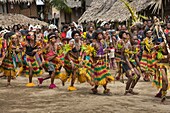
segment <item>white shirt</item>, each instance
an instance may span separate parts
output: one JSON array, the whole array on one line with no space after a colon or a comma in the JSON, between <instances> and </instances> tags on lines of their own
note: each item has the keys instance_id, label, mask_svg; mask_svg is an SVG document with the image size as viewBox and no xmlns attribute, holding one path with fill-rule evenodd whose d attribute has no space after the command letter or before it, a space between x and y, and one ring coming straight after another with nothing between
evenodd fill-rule
<instances>
[{"instance_id":1,"label":"white shirt","mask_svg":"<svg viewBox=\"0 0 170 113\"><path fill-rule=\"evenodd\" d=\"M75 40L73 39L72 39L68 42L74 44L75 44Z\"/></svg>"},{"instance_id":2,"label":"white shirt","mask_svg":"<svg viewBox=\"0 0 170 113\"><path fill-rule=\"evenodd\" d=\"M47 32L49 31L44 31L44 36L47 37L49 33Z\"/></svg>"},{"instance_id":3,"label":"white shirt","mask_svg":"<svg viewBox=\"0 0 170 113\"><path fill-rule=\"evenodd\" d=\"M74 32L70 29L71 30L67 31L66 38L72 38L72 32Z\"/></svg>"},{"instance_id":4,"label":"white shirt","mask_svg":"<svg viewBox=\"0 0 170 113\"><path fill-rule=\"evenodd\" d=\"M113 49L115 48L111 49L109 54L109 58L114 58L115 56L115 49Z\"/></svg>"}]
</instances>

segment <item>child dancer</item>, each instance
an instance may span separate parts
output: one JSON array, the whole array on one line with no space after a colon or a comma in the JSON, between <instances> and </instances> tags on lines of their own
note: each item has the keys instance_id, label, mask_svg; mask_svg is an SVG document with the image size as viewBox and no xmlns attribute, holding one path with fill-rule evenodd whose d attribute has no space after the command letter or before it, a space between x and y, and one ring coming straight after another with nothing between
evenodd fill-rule
<instances>
[{"instance_id":1,"label":"child dancer","mask_svg":"<svg viewBox=\"0 0 170 113\"><path fill-rule=\"evenodd\" d=\"M56 85L54 83L55 75L56 75L60 74L58 73L61 67L62 67L62 63L59 58L56 57L58 56L57 53L56 38L56 37L55 33L50 33L48 36L48 42L45 48L46 52L45 50L45 62L46 60L45 67L46 71L49 72L49 76L42 78L38 78L39 84L42 84L44 80L46 80L50 78L51 78L51 83L49 87L49 89L57 88L56 87Z\"/></svg>"},{"instance_id":2,"label":"child dancer","mask_svg":"<svg viewBox=\"0 0 170 113\"><path fill-rule=\"evenodd\" d=\"M17 66L17 61L16 63L17 59L17 54L21 52L21 48L19 47L17 42L18 42L17 36L16 35L12 35L11 38L11 39L12 40L8 39L9 44L8 42L6 54L2 64L2 66L4 69L4 75L8 77L7 82L8 80L7 86L11 86L10 81L11 83L11 78L14 77L15 79L16 74L16 70L15 70Z\"/></svg>"},{"instance_id":3,"label":"child dancer","mask_svg":"<svg viewBox=\"0 0 170 113\"><path fill-rule=\"evenodd\" d=\"M110 65L110 69L114 69L116 67L114 59L115 57L115 47L114 49L113 44L110 44L110 49L109 47L110 54L109 52Z\"/></svg>"},{"instance_id":4,"label":"child dancer","mask_svg":"<svg viewBox=\"0 0 170 113\"><path fill-rule=\"evenodd\" d=\"M98 90L97 89L99 85L102 85L104 89L103 93L106 95L111 95L110 89L107 88L108 81L109 82L114 80L114 79L110 73L106 66L106 63L104 62L106 55L105 57L104 47L104 43L102 43L103 35L102 31L98 31L96 37L96 43L95 41L92 45L95 49L96 53L97 51L96 55L93 55L93 61L92 68L93 66L94 75L92 75L93 78L95 82L95 86L92 90L92 91L94 94L98 93Z\"/></svg>"},{"instance_id":5,"label":"child dancer","mask_svg":"<svg viewBox=\"0 0 170 113\"><path fill-rule=\"evenodd\" d=\"M33 75L40 75L42 74L42 70L41 70L39 65L38 64L37 59L36 61L36 56L35 56L37 52L38 52L40 48L38 47L41 46L37 43L36 42L36 37L34 33L33 32L29 32L29 35L27 37L27 41L25 46L26 48L26 64L27 62L26 67L26 75L30 76L29 77L29 83L25 85L28 87L32 87L36 85L32 82Z\"/></svg>"}]
</instances>

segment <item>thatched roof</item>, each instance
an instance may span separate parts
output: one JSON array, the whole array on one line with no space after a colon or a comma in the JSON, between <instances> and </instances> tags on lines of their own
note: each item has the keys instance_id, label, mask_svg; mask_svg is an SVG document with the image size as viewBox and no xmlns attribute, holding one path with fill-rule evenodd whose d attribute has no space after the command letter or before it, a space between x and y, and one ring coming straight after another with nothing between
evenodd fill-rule
<instances>
[{"instance_id":1,"label":"thatched roof","mask_svg":"<svg viewBox=\"0 0 170 113\"><path fill-rule=\"evenodd\" d=\"M116 21L116 20L121 22L126 20L130 18L131 15L129 11L123 3L119 0L93 0L90 7L86 10L84 14L80 17L79 22L90 21L98 20L105 21ZM135 11L138 12L142 10L147 8L151 3L153 1L149 0L133 0L130 4Z\"/></svg>"},{"instance_id":2,"label":"thatched roof","mask_svg":"<svg viewBox=\"0 0 170 113\"><path fill-rule=\"evenodd\" d=\"M2 2L6 3L7 1L10 2L15 3L28 2L32 3L32 2L36 0L0 0L0 2Z\"/></svg>"},{"instance_id":3,"label":"thatched roof","mask_svg":"<svg viewBox=\"0 0 170 113\"><path fill-rule=\"evenodd\" d=\"M66 4L71 8L77 7L81 7L81 1L69 0L67 0Z\"/></svg>"},{"instance_id":4,"label":"thatched roof","mask_svg":"<svg viewBox=\"0 0 170 113\"><path fill-rule=\"evenodd\" d=\"M46 22L40 21L36 19L32 19L20 14L0 14L0 27L4 28L11 27L18 24L23 25L29 25L27 24L37 25L37 24L46 26L47 25L48 25Z\"/></svg>"}]
</instances>

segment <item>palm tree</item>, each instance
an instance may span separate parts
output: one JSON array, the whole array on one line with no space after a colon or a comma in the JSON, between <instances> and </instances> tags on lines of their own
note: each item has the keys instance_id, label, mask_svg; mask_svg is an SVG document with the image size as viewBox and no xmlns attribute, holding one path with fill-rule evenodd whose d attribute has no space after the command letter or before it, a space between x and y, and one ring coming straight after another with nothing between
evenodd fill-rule
<instances>
[{"instance_id":1,"label":"palm tree","mask_svg":"<svg viewBox=\"0 0 170 113\"><path fill-rule=\"evenodd\" d=\"M168 1L169 3L170 0L147 0L150 1L151 8L153 8L152 14L153 13L155 13L160 14L160 10L161 10L161 16L163 20L164 14L164 5L165 7ZM134 9L129 5L129 1L134 1L132 0L121 0L127 7L131 13L132 15L132 19L137 22L139 18L137 18L136 12L132 10Z\"/></svg>"},{"instance_id":2,"label":"palm tree","mask_svg":"<svg viewBox=\"0 0 170 113\"><path fill-rule=\"evenodd\" d=\"M151 5L152 8L153 6L153 13L156 13L156 11L158 15L159 14L161 9L162 19L164 16L164 4L166 7L167 2L169 2L170 0L152 0Z\"/></svg>"},{"instance_id":3,"label":"palm tree","mask_svg":"<svg viewBox=\"0 0 170 113\"><path fill-rule=\"evenodd\" d=\"M163 8L163 4L164 4L168 3L166 2L170 0L152 0L151 5L151 7L154 7L153 11L155 14L157 10L159 14L159 10Z\"/></svg>"},{"instance_id":4,"label":"palm tree","mask_svg":"<svg viewBox=\"0 0 170 113\"><path fill-rule=\"evenodd\" d=\"M52 6L59 10L62 10L66 12L67 13L71 13L72 11L72 9L66 4L67 2L67 0L45 0L43 1L45 5L44 12L45 21L48 22L48 14L49 10L51 7Z\"/></svg>"}]
</instances>

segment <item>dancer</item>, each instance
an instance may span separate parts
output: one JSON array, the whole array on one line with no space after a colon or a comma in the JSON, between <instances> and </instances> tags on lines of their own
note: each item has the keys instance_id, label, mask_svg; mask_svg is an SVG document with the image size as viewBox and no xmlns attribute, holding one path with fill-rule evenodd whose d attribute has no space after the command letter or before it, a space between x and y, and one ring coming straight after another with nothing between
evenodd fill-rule
<instances>
[{"instance_id":1,"label":"dancer","mask_svg":"<svg viewBox=\"0 0 170 113\"><path fill-rule=\"evenodd\" d=\"M119 75L116 76L116 80L120 80L121 77L121 82L123 82L124 84L123 75L122 66L121 61L121 57L123 45L124 43L122 35L123 37L122 33L124 32L120 33L119 34L119 39L116 44L115 51L115 58L117 65L117 69L118 67L116 75L117 74Z\"/></svg>"},{"instance_id":2,"label":"dancer","mask_svg":"<svg viewBox=\"0 0 170 113\"><path fill-rule=\"evenodd\" d=\"M4 60L5 56L5 49L6 51L5 47L6 49L5 44L5 40L3 38L2 34L0 34L0 71L2 74L0 77L3 77L3 72L2 61Z\"/></svg>"},{"instance_id":3,"label":"dancer","mask_svg":"<svg viewBox=\"0 0 170 113\"><path fill-rule=\"evenodd\" d=\"M156 62L155 57L156 59L156 53L154 47L154 45L152 37L152 31L148 30L146 33L146 38L141 42L143 50L142 57L141 61L140 62L141 69L143 74L144 74L144 81L150 81L149 77L150 75L153 76L155 75L156 67L155 69Z\"/></svg>"},{"instance_id":4,"label":"dancer","mask_svg":"<svg viewBox=\"0 0 170 113\"><path fill-rule=\"evenodd\" d=\"M38 64L37 60L36 59L36 55L40 49L39 46L41 45L38 43L36 43L36 37L34 33L35 32L29 32L27 38L26 36L27 40L27 41L25 45L26 50L25 54L26 52L26 75L29 76L29 83L26 84L27 87L32 87L36 85L32 82L33 75L34 76L41 75L42 73L42 71L39 65Z\"/></svg>"},{"instance_id":5,"label":"dancer","mask_svg":"<svg viewBox=\"0 0 170 113\"><path fill-rule=\"evenodd\" d=\"M139 60L139 56L140 50L138 44L138 39L136 35L133 35L130 40L130 44L129 47L127 46L126 45L128 42L127 43L125 39L125 44L126 42L125 46L124 53L123 57L125 57L125 61L128 66L129 70L128 70L129 72L126 71L126 75L128 78L128 80L126 84L126 88L125 95L129 93L135 95L139 94L138 93L133 91L133 90L135 87L140 78L141 74L140 73L140 68L138 68L140 65ZM127 66L122 64L123 68L123 69L127 69L123 67Z\"/></svg>"},{"instance_id":6,"label":"dancer","mask_svg":"<svg viewBox=\"0 0 170 113\"><path fill-rule=\"evenodd\" d=\"M154 80L153 82L155 86L159 89L160 89L158 93L155 97L162 98L161 101L161 102L165 102L166 98L167 90L169 89L170 85L170 77L169 73L170 75L169 71L170 73L169 67L170 69L169 65L170 61L169 58L170 60L170 56L168 52L168 49L170 49L170 48L167 48L170 46L170 33L168 33L166 39L168 41L165 41L161 43L158 47L157 59L158 61L157 65L156 76L155 75ZM165 42L167 42L167 46L168 45L167 47Z\"/></svg>"},{"instance_id":7,"label":"dancer","mask_svg":"<svg viewBox=\"0 0 170 113\"><path fill-rule=\"evenodd\" d=\"M115 59L115 47L114 49L113 44L110 44L109 51L109 59L110 65L110 69L115 69L116 68Z\"/></svg>"},{"instance_id":8,"label":"dancer","mask_svg":"<svg viewBox=\"0 0 170 113\"><path fill-rule=\"evenodd\" d=\"M69 51L68 52L65 57L65 63L64 67L66 71L68 78L69 76L71 80L71 84L69 88L68 86L68 90L71 91L77 90L74 86L74 84L77 77L79 79L77 80L81 83L87 82L91 85L93 85L91 81L91 77L90 77L88 68L85 66L87 66L84 59L85 59L85 56L89 54L85 54L85 50L87 50L85 46L85 44L83 44L83 43L80 39L81 34L80 33L79 31L73 31L72 35L73 39L70 44L72 44L71 47L74 47Z\"/></svg>"},{"instance_id":9,"label":"dancer","mask_svg":"<svg viewBox=\"0 0 170 113\"><path fill-rule=\"evenodd\" d=\"M104 50L104 44L102 40L103 38L103 31L97 31L96 40L97 41L93 42L92 46L94 47L96 51L96 55L93 55L93 62L92 66L94 73L95 74L91 75L94 80L95 84L95 86L92 90L93 93L96 94L98 93L98 90L97 89L99 85L102 85L104 89L103 93L107 95L111 95L110 89L107 88L108 81L109 82L110 82L114 80L114 79L107 68L106 65L105 61L104 61L106 56Z\"/></svg>"},{"instance_id":10,"label":"dancer","mask_svg":"<svg viewBox=\"0 0 170 113\"><path fill-rule=\"evenodd\" d=\"M19 60L17 56L17 53L18 55L21 51L21 47L19 45L17 36L15 34L13 35L7 39L8 44L7 47L6 51L5 52L5 57L3 61L2 62L2 66L4 70L4 75L8 77L7 82L8 80L7 84L7 88L9 86L11 86L11 79L16 77L16 69L18 65L17 64Z\"/></svg>"},{"instance_id":11,"label":"dancer","mask_svg":"<svg viewBox=\"0 0 170 113\"><path fill-rule=\"evenodd\" d=\"M73 31L72 36L73 40L72 41L72 45L73 49L69 51L66 55L64 59L65 59L64 63L65 63L64 67L66 71L67 75L67 76L71 78L71 84L68 88L69 91L72 91L77 90L75 86L74 88L74 85L75 81L77 76L78 78L79 72L79 66L82 66L82 63L83 59L81 55L80 54L82 42L81 43L80 37L81 35L79 31Z\"/></svg>"},{"instance_id":12,"label":"dancer","mask_svg":"<svg viewBox=\"0 0 170 113\"><path fill-rule=\"evenodd\" d=\"M42 78L38 78L39 84L42 84L44 80L46 80L50 78L51 78L51 83L49 87L49 89L57 88L56 87L56 85L54 83L55 76L59 74L57 73L61 70L60 69L62 66L61 60L58 57L57 59L58 54L57 53L56 38L57 38L55 34L56 33L50 33L48 36L48 42L45 48L44 49L45 51L44 56L45 60L45 64L44 66L46 71L49 72L49 76Z\"/></svg>"}]
</instances>

